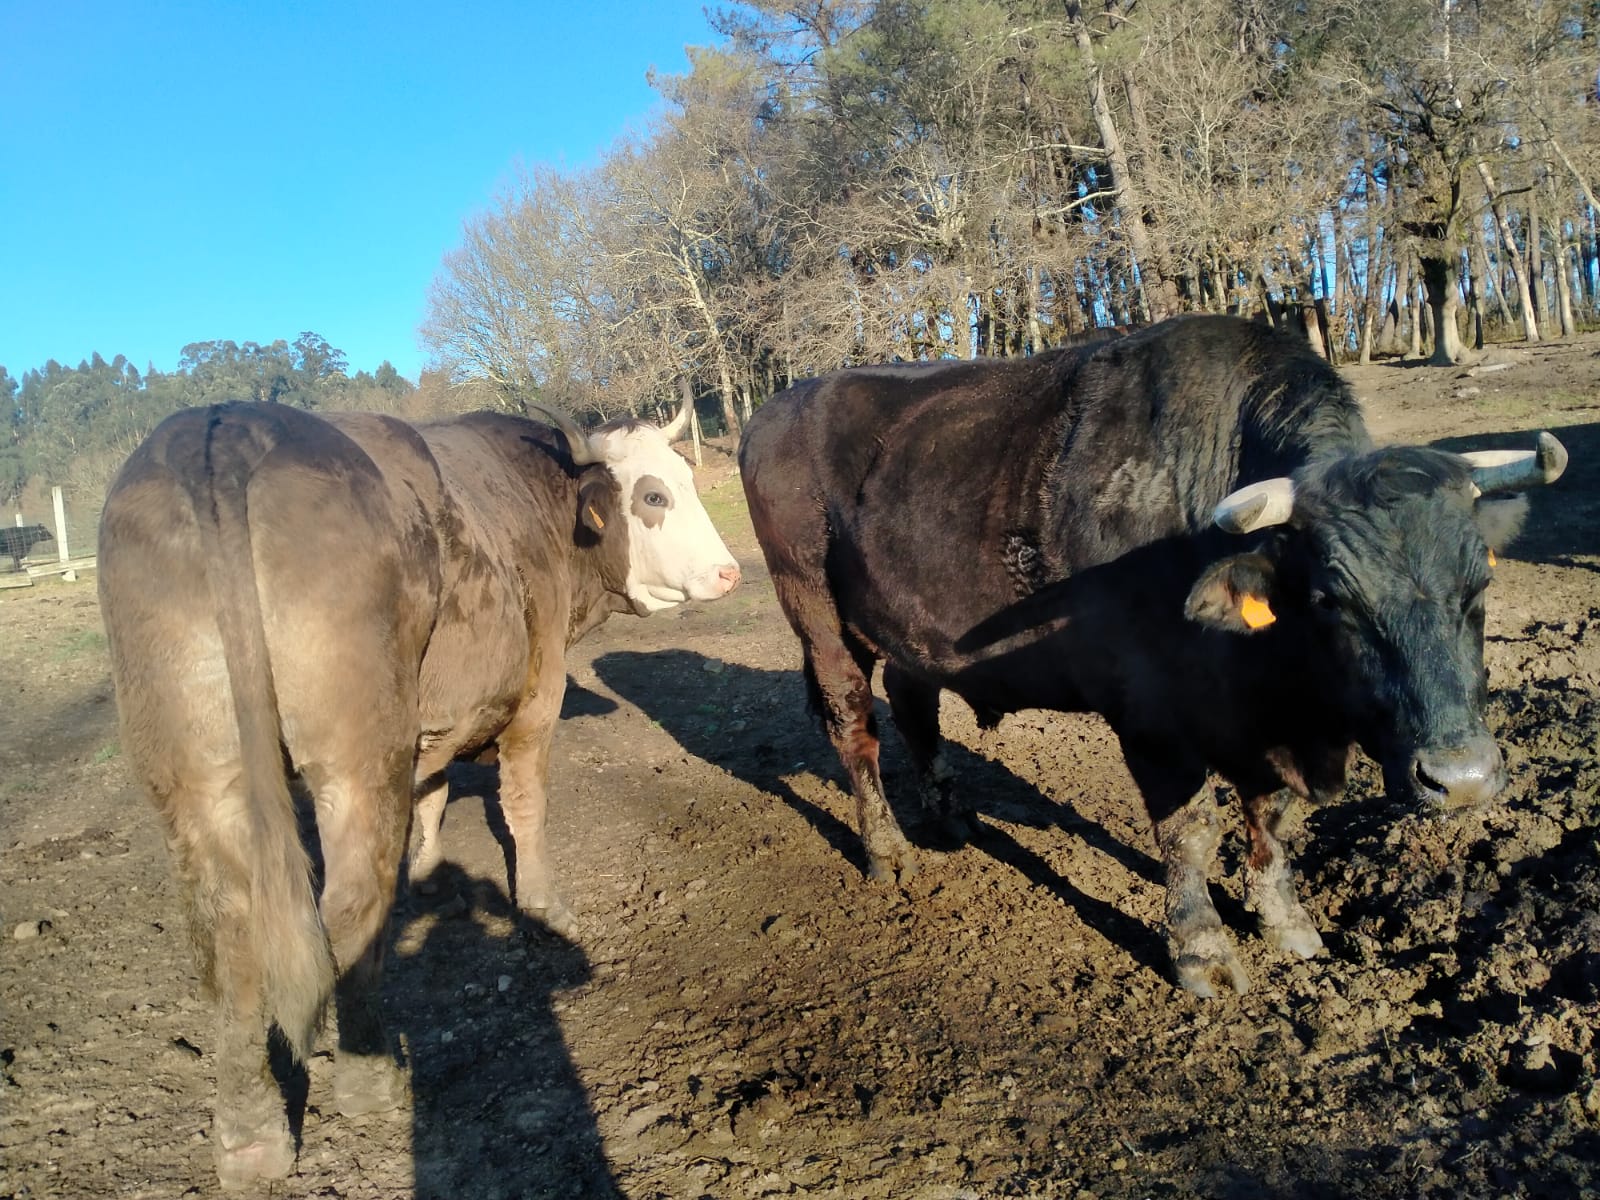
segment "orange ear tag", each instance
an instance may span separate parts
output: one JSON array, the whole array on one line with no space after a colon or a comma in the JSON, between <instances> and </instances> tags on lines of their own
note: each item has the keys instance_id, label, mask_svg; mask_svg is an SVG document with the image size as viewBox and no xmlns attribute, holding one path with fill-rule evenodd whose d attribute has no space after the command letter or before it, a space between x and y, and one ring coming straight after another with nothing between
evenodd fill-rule
<instances>
[{"instance_id":1,"label":"orange ear tag","mask_svg":"<svg viewBox=\"0 0 1600 1200\"><path fill-rule=\"evenodd\" d=\"M1495 568L1497 564L1496 557L1492 549L1488 551L1488 564L1491 569Z\"/></svg>"},{"instance_id":2,"label":"orange ear tag","mask_svg":"<svg viewBox=\"0 0 1600 1200\"><path fill-rule=\"evenodd\" d=\"M1254 630L1263 628L1275 622L1276 617L1267 602L1253 595L1245 595L1242 600L1239 608L1241 618L1248 627Z\"/></svg>"},{"instance_id":3,"label":"orange ear tag","mask_svg":"<svg viewBox=\"0 0 1600 1200\"><path fill-rule=\"evenodd\" d=\"M596 510L591 504L587 510L589 516L597 529L603 529L605 523Z\"/></svg>"}]
</instances>

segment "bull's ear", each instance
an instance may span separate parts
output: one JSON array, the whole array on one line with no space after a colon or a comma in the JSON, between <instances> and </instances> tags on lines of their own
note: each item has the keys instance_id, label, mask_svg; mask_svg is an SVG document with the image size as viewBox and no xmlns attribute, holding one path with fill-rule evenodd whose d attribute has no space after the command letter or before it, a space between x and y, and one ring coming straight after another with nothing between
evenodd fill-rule
<instances>
[{"instance_id":1,"label":"bull's ear","mask_svg":"<svg viewBox=\"0 0 1600 1200\"><path fill-rule=\"evenodd\" d=\"M580 485L578 500L578 525L581 540L583 534L587 534L587 540L591 543L602 536L602 531L615 520L619 519L614 488L608 485L608 481L601 478L591 478Z\"/></svg>"},{"instance_id":2,"label":"bull's ear","mask_svg":"<svg viewBox=\"0 0 1600 1200\"><path fill-rule=\"evenodd\" d=\"M1492 553L1502 550L1519 534L1529 508L1527 496L1523 494L1506 495L1484 495L1475 502L1474 517L1481 536Z\"/></svg>"},{"instance_id":3,"label":"bull's ear","mask_svg":"<svg viewBox=\"0 0 1600 1200\"><path fill-rule=\"evenodd\" d=\"M1229 557L1211 565L1192 588L1185 605L1185 617L1211 627L1239 633L1254 633L1266 628L1277 619L1270 603L1275 581L1275 569L1271 560L1257 552Z\"/></svg>"}]
</instances>

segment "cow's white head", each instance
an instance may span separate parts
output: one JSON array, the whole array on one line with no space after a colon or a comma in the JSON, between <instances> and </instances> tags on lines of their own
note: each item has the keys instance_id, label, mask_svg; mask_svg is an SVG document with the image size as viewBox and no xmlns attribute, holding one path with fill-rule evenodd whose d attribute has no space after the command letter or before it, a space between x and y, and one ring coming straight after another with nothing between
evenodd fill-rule
<instances>
[{"instance_id":1,"label":"cow's white head","mask_svg":"<svg viewBox=\"0 0 1600 1200\"><path fill-rule=\"evenodd\" d=\"M739 566L717 532L698 497L689 464L671 448L668 436L682 428L684 413L665 430L643 421L627 420L612 423L584 435L561 414L540 409L560 424L578 460L604 462L621 487L620 504L628 522L629 562L626 596L639 616L692 600L714 600L730 592L742 578Z\"/></svg>"}]
</instances>

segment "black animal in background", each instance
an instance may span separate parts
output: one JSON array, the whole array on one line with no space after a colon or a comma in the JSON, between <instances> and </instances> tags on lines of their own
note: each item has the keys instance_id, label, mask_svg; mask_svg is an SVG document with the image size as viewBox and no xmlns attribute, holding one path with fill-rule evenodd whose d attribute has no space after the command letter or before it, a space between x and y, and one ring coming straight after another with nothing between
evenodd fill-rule
<instances>
[{"instance_id":1,"label":"black animal in background","mask_svg":"<svg viewBox=\"0 0 1600 1200\"><path fill-rule=\"evenodd\" d=\"M29 526L0 526L0 553L11 556L13 563L13 570L20 571L22 567L22 560L31 550L33 546L42 542L53 540L53 535L42 523Z\"/></svg>"}]
</instances>

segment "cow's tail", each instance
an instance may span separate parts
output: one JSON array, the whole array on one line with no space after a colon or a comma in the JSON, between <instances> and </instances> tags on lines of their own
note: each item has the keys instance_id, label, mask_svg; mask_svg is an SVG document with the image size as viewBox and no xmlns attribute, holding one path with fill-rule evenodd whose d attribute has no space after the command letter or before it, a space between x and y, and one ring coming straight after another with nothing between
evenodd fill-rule
<instances>
[{"instance_id":1,"label":"cow's tail","mask_svg":"<svg viewBox=\"0 0 1600 1200\"><path fill-rule=\"evenodd\" d=\"M224 826L216 830L220 850L233 860L229 865L248 884L238 890L250 909L243 924L251 945L239 948L217 947L219 955L242 949L260 979L266 1016L276 1022L297 1057L308 1055L333 983L334 966L326 932L319 914L310 865L300 834L281 745L281 728L254 566L246 491L254 468L267 447L215 411L206 435L206 470L191 492L200 533L207 580L214 601L240 739L244 812L222 815Z\"/></svg>"}]
</instances>

